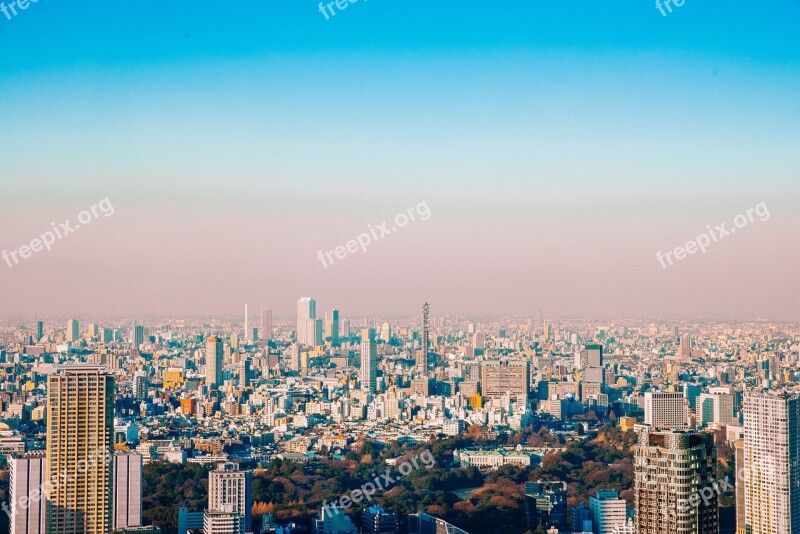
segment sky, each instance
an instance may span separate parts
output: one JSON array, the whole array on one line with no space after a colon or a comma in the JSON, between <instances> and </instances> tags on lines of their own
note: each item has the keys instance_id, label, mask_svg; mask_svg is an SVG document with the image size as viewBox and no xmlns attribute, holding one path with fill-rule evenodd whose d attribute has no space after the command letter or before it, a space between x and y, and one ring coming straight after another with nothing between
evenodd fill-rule
<instances>
[{"instance_id":1,"label":"sky","mask_svg":"<svg viewBox=\"0 0 800 534\"><path fill-rule=\"evenodd\" d=\"M292 0L118 2L41 0L0 20L0 252L17 254L0 258L0 314L30 316L242 314L243 304L290 314L299 296L315 296L320 311L338 307L344 315L415 314L427 300L433 314L531 314L541 307L547 316L597 316L798 319L800 209L800 5L795 1L686 2L662 13L652 1L507 1L441 2L362 0L322 14L319 2ZM722 222L735 231L684 257L673 249L702 241ZM20 250L58 228L68 233L41 250ZM747 223L737 228L733 221L751 209ZM346 242L370 235L363 249Z\"/></svg>"}]
</instances>

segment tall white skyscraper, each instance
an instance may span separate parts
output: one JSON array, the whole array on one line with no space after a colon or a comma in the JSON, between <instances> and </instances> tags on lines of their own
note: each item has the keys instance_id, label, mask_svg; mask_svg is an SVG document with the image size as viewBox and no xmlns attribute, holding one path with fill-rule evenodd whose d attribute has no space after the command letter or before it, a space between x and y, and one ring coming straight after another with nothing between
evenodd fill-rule
<instances>
[{"instance_id":1,"label":"tall white skyscraper","mask_svg":"<svg viewBox=\"0 0 800 534\"><path fill-rule=\"evenodd\" d=\"M655 429L668 430L680 430L688 428L688 405L685 399L682 392L645 392L645 410L644 423L651 426Z\"/></svg>"},{"instance_id":2,"label":"tall white skyscraper","mask_svg":"<svg viewBox=\"0 0 800 534\"><path fill-rule=\"evenodd\" d=\"M143 483L142 456L135 452L115 453L113 472L113 521L114 529L121 529L142 525L142 493Z\"/></svg>"},{"instance_id":3,"label":"tall white skyscraper","mask_svg":"<svg viewBox=\"0 0 800 534\"><path fill-rule=\"evenodd\" d=\"M361 389L372 393L376 391L377 377L377 348L375 340L375 330L371 328L365 328L362 332L361 348L360 371Z\"/></svg>"},{"instance_id":4,"label":"tall white skyscraper","mask_svg":"<svg viewBox=\"0 0 800 534\"><path fill-rule=\"evenodd\" d=\"M747 534L800 534L800 396L796 393L752 390L745 393L743 401L744 423L744 435L743 466L737 465L737 474L745 467L749 474L741 480L737 480L737 484L744 484L745 518Z\"/></svg>"},{"instance_id":5,"label":"tall white skyscraper","mask_svg":"<svg viewBox=\"0 0 800 534\"><path fill-rule=\"evenodd\" d=\"M304 297L298 300L297 307L297 320L296 329L298 342L306 344L314 344L315 338L309 338L309 331L316 332L316 323L310 331L308 322L315 323L316 318L316 301L312 298L308 297Z\"/></svg>"},{"instance_id":6,"label":"tall white skyscraper","mask_svg":"<svg viewBox=\"0 0 800 534\"><path fill-rule=\"evenodd\" d=\"M68 342L73 341L73 342L79 340L80 336L79 331L79 322L73 319L68 322L66 332L66 339Z\"/></svg>"},{"instance_id":7,"label":"tall white skyscraper","mask_svg":"<svg viewBox=\"0 0 800 534\"><path fill-rule=\"evenodd\" d=\"M46 505L44 492L45 486L45 454L40 452L21 455L14 455L9 458L10 474L10 534L46 534Z\"/></svg>"},{"instance_id":8,"label":"tall white skyscraper","mask_svg":"<svg viewBox=\"0 0 800 534\"><path fill-rule=\"evenodd\" d=\"M252 473L248 471L241 471L237 463L219 463L216 470L209 472L209 510L213 512L221 512L235 514L244 517L244 532L252 532L252 495L251 491L252 483Z\"/></svg>"}]
</instances>

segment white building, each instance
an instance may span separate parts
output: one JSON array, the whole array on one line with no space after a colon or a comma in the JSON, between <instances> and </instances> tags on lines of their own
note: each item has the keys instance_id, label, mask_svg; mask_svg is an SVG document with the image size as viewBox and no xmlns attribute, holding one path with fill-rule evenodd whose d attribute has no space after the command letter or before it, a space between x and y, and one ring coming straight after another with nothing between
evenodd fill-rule
<instances>
[{"instance_id":1,"label":"white building","mask_svg":"<svg viewBox=\"0 0 800 534\"><path fill-rule=\"evenodd\" d=\"M656 429L665 430L683 430L688 428L688 405L685 399L682 392L645 392L645 405L644 410L645 414L644 423Z\"/></svg>"},{"instance_id":2,"label":"white building","mask_svg":"<svg viewBox=\"0 0 800 534\"><path fill-rule=\"evenodd\" d=\"M244 521L244 528L249 533L252 529L252 496L251 492L252 486L252 473L248 471L240 471L237 463L219 463L216 470L209 472L209 496L208 507L211 512L228 512L241 515Z\"/></svg>"},{"instance_id":3,"label":"white building","mask_svg":"<svg viewBox=\"0 0 800 534\"><path fill-rule=\"evenodd\" d=\"M800 397L796 394L773 392L750 391L745 393L743 403L745 426L743 465L737 465L737 484L744 484L745 516L746 528L749 534L800 533Z\"/></svg>"},{"instance_id":4,"label":"white building","mask_svg":"<svg viewBox=\"0 0 800 534\"><path fill-rule=\"evenodd\" d=\"M594 534L612 534L618 526L624 526L626 522L626 501L619 498L618 492L614 491L598 491L596 496L590 496L590 516L592 521Z\"/></svg>"},{"instance_id":5,"label":"white building","mask_svg":"<svg viewBox=\"0 0 800 534\"><path fill-rule=\"evenodd\" d=\"M142 525L142 498L143 476L142 468L143 462L142 456L133 452L115 454L113 462L113 529L122 529L129 527Z\"/></svg>"},{"instance_id":6,"label":"white building","mask_svg":"<svg viewBox=\"0 0 800 534\"><path fill-rule=\"evenodd\" d=\"M203 517L203 530L204 534L243 534L246 532L244 524L245 517L237 513L228 511L222 511L206 510Z\"/></svg>"},{"instance_id":7,"label":"white building","mask_svg":"<svg viewBox=\"0 0 800 534\"><path fill-rule=\"evenodd\" d=\"M734 397L730 389L726 387L715 387L709 389L709 392L699 395L696 401L696 419L698 426L705 426L711 423L719 425L738 425L739 421L734 416L733 403L734 405Z\"/></svg>"},{"instance_id":8,"label":"white building","mask_svg":"<svg viewBox=\"0 0 800 534\"><path fill-rule=\"evenodd\" d=\"M375 330L370 328L363 331L360 349L361 358L360 361L361 366L360 371L361 389L374 394L377 384L377 349L375 341Z\"/></svg>"},{"instance_id":9,"label":"white building","mask_svg":"<svg viewBox=\"0 0 800 534\"><path fill-rule=\"evenodd\" d=\"M10 534L44 534L46 530L46 501L43 491L45 487L45 478L44 474L45 462L45 455L41 452L9 457L10 471Z\"/></svg>"},{"instance_id":10,"label":"white building","mask_svg":"<svg viewBox=\"0 0 800 534\"><path fill-rule=\"evenodd\" d=\"M297 343L314 344L308 339L309 323L315 323L316 317L316 302L313 298L303 297L297 301L297 318L296 325ZM316 325L314 325L314 329L316 329Z\"/></svg>"}]
</instances>

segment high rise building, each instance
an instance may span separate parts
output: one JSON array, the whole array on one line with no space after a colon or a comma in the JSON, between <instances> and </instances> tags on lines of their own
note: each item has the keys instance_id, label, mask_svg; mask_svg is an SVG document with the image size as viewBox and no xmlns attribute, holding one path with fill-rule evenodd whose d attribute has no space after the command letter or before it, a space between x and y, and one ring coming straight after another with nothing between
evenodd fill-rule
<instances>
[{"instance_id":1,"label":"high rise building","mask_svg":"<svg viewBox=\"0 0 800 534\"><path fill-rule=\"evenodd\" d=\"M634 448L634 467L635 521L637 534L719 534L717 492L713 492L704 499L693 499L692 496L700 496L700 490L711 486L716 480L716 450L712 434L681 431L655 431L646 428L638 434L638 443Z\"/></svg>"},{"instance_id":2,"label":"high rise building","mask_svg":"<svg viewBox=\"0 0 800 534\"><path fill-rule=\"evenodd\" d=\"M235 463L220 463L209 474L209 511L230 513L242 516L245 532L252 532L252 471L239 470L239 465Z\"/></svg>"},{"instance_id":3,"label":"high rise building","mask_svg":"<svg viewBox=\"0 0 800 534\"><path fill-rule=\"evenodd\" d=\"M37 321L36 324L36 328L35 341L38 342L43 336L43 322L41 321Z\"/></svg>"},{"instance_id":4,"label":"high rise building","mask_svg":"<svg viewBox=\"0 0 800 534\"><path fill-rule=\"evenodd\" d=\"M698 426L703 427L711 423L719 425L739 425L738 419L734 417L734 396L730 388L726 387L714 387L709 389L709 392L699 395L696 401L696 420Z\"/></svg>"},{"instance_id":5,"label":"high rise building","mask_svg":"<svg viewBox=\"0 0 800 534\"><path fill-rule=\"evenodd\" d=\"M297 340L299 343L310 344L314 344L315 339L309 339L308 333L309 329L308 323L316 321L316 301L312 298L304 297L298 300L297 307L297 320L296 324ZM313 331L316 332L316 324Z\"/></svg>"},{"instance_id":6,"label":"high rise building","mask_svg":"<svg viewBox=\"0 0 800 534\"><path fill-rule=\"evenodd\" d=\"M680 342L678 351L678 355L683 358L687 358L687 359L691 357L691 337L687 334L680 336Z\"/></svg>"},{"instance_id":7,"label":"high rise building","mask_svg":"<svg viewBox=\"0 0 800 534\"><path fill-rule=\"evenodd\" d=\"M48 376L46 468L45 472L47 492L47 533L72 534L90 532L97 534L109 534L112 528L112 481L114 378L105 372L104 366L79 364L60 367L57 372Z\"/></svg>"},{"instance_id":8,"label":"high rise building","mask_svg":"<svg viewBox=\"0 0 800 534\"><path fill-rule=\"evenodd\" d=\"M144 371L138 371L134 374L133 381L133 395L135 399L141 400L147 398L149 387L150 389L150 382L147 376Z\"/></svg>"},{"instance_id":9,"label":"high rise building","mask_svg":"<svg viewBox=\"0 0 800 534\"><path fill-rule=\"evenodd\" d=\"M223 343L221 338L211 336L206 341L206 359L205 363L206 375L206 385L210 388L217 388L223 385L224 381L223 352Z\"/></svg>"},{"instance_id":10,"label":"high rise building","mask_svg":"<svg viewBox=\"0 0 800 534\"><path fill-rule=\"evenodd\" d=\"M325 329L324 338L330 340L332 347L338 347L340 343L339 338L340 325L339 321L339 311L335 309L330 312L326 312Z\"/></svg>"},{"instance_id":11,"label":"high rise building","mask_svg":"<svg viewBox=\"0 0 800 534\"><path fill-rule=\"evenodd\" d=\"M377 379L377 348L375 340L375 330L371 328L365 328L362 332L362 338L360 348L361 353L360 366L360 371L361 389L373 393L376 391Z\"/></svg>"},{"instance_id":12,"label":"high rise building","mask_svg":"<svg viewBox=\"0 0 800 534\"><path fill-rule=\"evenodd\" d=\"M745 527L748 534L800 533L800 394L785 392L752 390L745 393L743 401L744 423L744 444L742 465L737 465L737 474L742 468L747 468L747 475L737 485L744 484L745 512Z\"/></svg>"},{"instance_id":13,"label":"high rise building","mask_svg":"<svg viewBox=\"0 0 800 534\"><path fill-rule=\"evenodd\" d=\"M735 488L736 529L736 534L747 534L746 521L746 511L745 496L746 484L742 481L737 481ZM735 459L735 473L739 473L741 468L745 467L744 458L744 439L734 441Z\"/></svg>"},{"instance_id":14,"label":"high rise building","mask_svg":"<svg viewBox=\"0 0 800 534\"><path fill-rule=\"evenodd\" d=\"M483 362L481 369L481 383L483 396L489 398L500 399L508 392L513 398L526 399L530 390L530 362L526 360L514 360L502 362L494 360Z\"/></svg>"},{"instance_id":15,"label":"high rise building","mask_svg":"<svg viewBox=\"0 0 800 534\"><path fill-rule=\"evenodd\" d=\"M580 354L581 369L584 371L584 381L591 383L604 383L603 358L603 346L598 344L587 344Z\"/></svg>"},{"instance_id":16,"label":"high rise building","mask_svg":"<svg viewBox=\"0 0 800 534\"><path fill-rule=\"evenodd\" d=\"M319 319L310 319L306 320L306 324L307 330L305 338L305 344L313 346L318 346L323 344L323 320L318 318Z\"/></svg>"},{"instance_id":17,"label":"high rise building","mask_svg":"<svg viewBox=\"0 0 800 534\"><path fill-rule=\"evenodd\" d=\"M653 392L649 391L645 393L644 423L656 429L663 430L680 430L688 428L688 405L682 393L678 392Z\"/></svg>"},{"instance_id":18,"label":"high rise building","mask_svg":"<svg viewBox=\"0 0 800 534\"><path fill-rule=\"evenodd\" d=\"M422 344L420 352L417 354L416 365L418 371L424 374L427 373L429 350L429 313L430 309L429 305L426 301L423 306L422 325Z\"/></svg>"},{"instance_id":19,"label":"high rise building","mask_svg":"<svg viewBox=\"0 0 800 534\"><path fill-rule=\"evenodd\" d=\"M260 337L268 343L272 338L272 309L261 309L260 328Z\"/></svg>"},{"instance_id":20,"label":"high rise building","mask_svg":"<svg viewBox=\"0 0 800 534\"><path fill-rule=\"evenodd\" d=\"M626 500L619 498L618 492L614 491L598 491L595 496L590 496L590 517L593 525L592 532L595 534L614 534L616 527L625 525L626 521Z\"/></svg>"},{"instance_id":21,"label":"high rise building","mask_svg":"<svg viewBox=\"0 0 800 534\"><path fill-rule=\"evenodd\" d=\"M245 358L240 362L239 371L239 386L243 388L249 387L250 383L251 360L249 358Z\"/></svg>"},{"instance_id":22,"label":"high rise building","mask_svg":"<svg viewBox=\"0 0 800 534\"><path fill-rule=\"evenodd\" d=\"M244 333L245 339L253 340L250 337L249 339L250 333L248 325L248 305L249 304L245 303L244 318Z\"/></svg>"},{"instance_id":23,"label":"high rise building","mask_svg":"<svg viewBox=\"0 0 800 534\"><path fill-rule=\"evenodd\" d=\"M144 343L144 326L133 324L131 331L130 339L131 345L135 348L137 348Z\"/></svg>"},{"instance_id":24,"label":"high rise building","mask_svg":"<svg viewBox=\"0 0 800 534\"><path fill-rule=\"evenodd\" d=\"M142 456L134 452L116 453L113 462L113 525L115 530L142 525L142 491L143 485Z\"/></svg>"},{"instance_id":25,"label":"high rise building","mask_svg":"<svg viewBox=\"0 0 800 534\"><path fill-rule=\"evenodd\" d=\"M13 455L9 458L10 476L10 534L46 534L46 505L44 492L45 486L45 455L41 452Z\"/></svg>"},{"instance_id":26,"label":"high rise building","mask_svg":"<svg viewBox=\"0 0 800 534\"><path fill-rule=\"evenodd\" d=\"M79 325L78 321L73 319L69 321L67 325L66 338L67 342L73 342L79 340L80 336L79 329Z\"/></svg>"}]
</instances>

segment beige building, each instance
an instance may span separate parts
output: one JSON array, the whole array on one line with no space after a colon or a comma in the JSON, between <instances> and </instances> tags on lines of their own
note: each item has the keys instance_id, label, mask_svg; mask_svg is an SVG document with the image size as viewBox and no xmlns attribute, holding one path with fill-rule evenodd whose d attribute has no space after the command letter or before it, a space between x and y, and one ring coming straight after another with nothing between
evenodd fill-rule
<instances>
[{"instance_id":1,"label":"beige building","mask_svg":"<svg viewBox=\"0 0 800 534\"><path fill-rule=\"evenodd\" d=\"M48 377L47 418L47 438L45 476L48 491L47 508L47 532L54 534L75 534L89 532L96 534L110 533L112 528L112 481L114 378L101 366L79 364L60 367L57 372Z\"/></svg>"},{"instance_id":2,"label":"beige building","mask_svg":"<svg viewBox=\"0 0 800 534\"><path fill-rule=\"evenodd\" d=\"M216 337L209 337L206 341L206 355L205 364L206 384L209 388L213 387L220 388L223 384L224 373L223 368L223 343L221 339Z\"/></svg>"},{"instance_id":3,"label":"beige building","mask_svg":"<svg viewBox=\"0 0 800 534\"><path fill-rule=\"evenodd\" d=\"M484 397L496 399L502 398L504 394L509 393L514 398L527 397L530 389L530 362L526 360L501 362L497 361L488 361L483 363L482 370L482 391Z\"/></svg>"}]
</instances>

